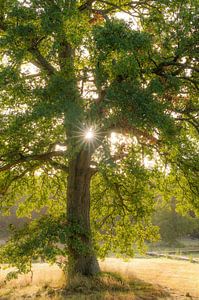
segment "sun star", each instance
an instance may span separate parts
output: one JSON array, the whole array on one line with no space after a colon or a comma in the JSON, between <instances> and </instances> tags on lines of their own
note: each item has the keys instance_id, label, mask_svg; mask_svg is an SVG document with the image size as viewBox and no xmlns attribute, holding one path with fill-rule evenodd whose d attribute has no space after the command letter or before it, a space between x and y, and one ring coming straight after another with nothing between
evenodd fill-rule
<instances>
[{"instance_id":1,"label":"sun star","mask_svg":"<svg viewBox=\"0 0 199 300\"><path fill-rule=\"evenodd\" d=\"M94 137L94 133L92 128L91 128L85 132L85 139L90 140L92 140Z\"/></svg>"}]
</instances>

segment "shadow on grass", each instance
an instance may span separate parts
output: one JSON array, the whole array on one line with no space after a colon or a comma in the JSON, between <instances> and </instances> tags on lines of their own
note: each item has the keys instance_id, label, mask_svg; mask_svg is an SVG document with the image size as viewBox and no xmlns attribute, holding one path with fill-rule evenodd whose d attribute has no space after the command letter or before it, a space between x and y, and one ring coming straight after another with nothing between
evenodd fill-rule
<instances>
[{"instance_id":1,"label":"shadow on grass","mask_svg":"<svg viewBox=\"0 0 199 300\"><path fill-rule=\"evenodd\" d=\"M99 275L99 276L88 278L78 276L74 278L72 282L63 289L56 290L51 288L45 287L38 292L35 296L39 299L64 300L62 299L83 300L103 300L101 299L110 300L114 299L119 300L151 300L166 299L170 299L169 293L159 286L154 286L150 284L140 280L136 278L126 279L120 275L116 273L111 273L107 272Z\"/></svg>"}]
</instances>

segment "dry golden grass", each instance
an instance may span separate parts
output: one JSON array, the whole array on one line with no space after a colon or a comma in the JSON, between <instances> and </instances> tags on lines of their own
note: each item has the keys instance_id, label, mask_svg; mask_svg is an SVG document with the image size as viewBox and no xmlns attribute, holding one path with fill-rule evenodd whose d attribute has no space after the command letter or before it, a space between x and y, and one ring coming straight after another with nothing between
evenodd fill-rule
<instances>
[{"instance_id":1,"label":"dry golden grass","mask_svg":"<svg viewBox=\"0 0 199 300\"><path fill-rule=\"evenodd\" d=\"M16 279L4 284L5 277L9 270L0 270L0 282L1 286L0 293L0 299L12 300L25 298L40 299L51 299L55 300L72 299L76 300L103 299L109 300L113 299L132 300L137 300L174 299L178 300L193 299L199 299L199 265L188 262L176 261L165 259L134 259L127 262L114 258L108 258L100 263L103 272L102 276L91 279L87 279L80 277L76 277L68 287L63 289L65 282L65 277L62 271L56 265L50 266L47 264L34 264L33 269L33 279L31 283L31 275L24 275ZM105 273L107 272L115 272L113 273ZM171 295L169 297L168 291Z\"/></svg>"},{"instance_id":2,"label":"dry golden grass","mask_svg":"<svg viewBox=\"0 0 199 300\"><path fill-rule=\"evenodd\" d=\"M172 289L184 297L189 294L199 300L199 264L194 264L190 262L159 258L144 259L146 258L138 259L133 259L126 262L118 259L112 258L108 258L101 262L101 267L103 271L107 271L118 272L124 276L131 278L133 276L152 284L158 284L164 287Z\"/></svg>"},{"instance_id":3,"label":"dry golden grass","mask_svg":"<svg viewBox=\"0 0 199 300\"><path fill-rule=\"evenodd\" d=\"M65 283L65 278L63 272L55 265L50 266L46 263L40 264L33 264L33 277L31 281L31 274L19 275L18 279L14 279L6 283L4 283L6 276L11 269L0 269L0 300L6 294L8 299L14 299L23 295L28 294L34 294L46 287L55 288L62 288Z\"/></svg>"}]
</instances>

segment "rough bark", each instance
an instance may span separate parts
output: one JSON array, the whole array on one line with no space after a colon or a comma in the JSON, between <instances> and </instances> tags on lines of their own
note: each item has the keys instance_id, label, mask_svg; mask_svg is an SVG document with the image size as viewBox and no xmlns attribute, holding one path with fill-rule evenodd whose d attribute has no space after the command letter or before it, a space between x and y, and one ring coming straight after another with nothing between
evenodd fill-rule
<instances>
[{"instance_id":1,"label":"rough bark","mask_svg":"<svg viewBox=\"0 0 199 300\"><path fill-rule=\"evenodd\" d=\"M75 277L73 276L77 274L87 276L91 276L99 272L99 266L93 250L91 238L90 217L90 183L91 179L90 164L91 156L88 150L82 150L78 155L70 161L69 166L69 170L67 190L67 222L70 229L71 229L68 241L69 256L68 261L68 272L69 278Z\"/></svg>"}]
</instances>

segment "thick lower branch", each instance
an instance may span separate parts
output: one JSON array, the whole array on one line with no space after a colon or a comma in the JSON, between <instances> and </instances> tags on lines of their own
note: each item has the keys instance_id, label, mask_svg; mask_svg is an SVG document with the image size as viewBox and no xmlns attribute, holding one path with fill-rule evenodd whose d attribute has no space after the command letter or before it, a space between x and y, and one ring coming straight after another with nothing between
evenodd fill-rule
<instances>
[{"instance_id":1,"label":"thick lower branch","mask_svg":"<svg viewBox=\"0 0 199 300\"><path fill-rule=\"evenodd\" d=\"M37 161L47 161L51 159L53 157L62 157L65 155L65 151L51 151L53 152L49 152L41 154L25 156L22 155L24 154L17 154L21 157L19 159L7 164L0 166L0 172L4 171L9 170L14 167L21 164L26 162Z\"/></svg>"}]
</instances>

